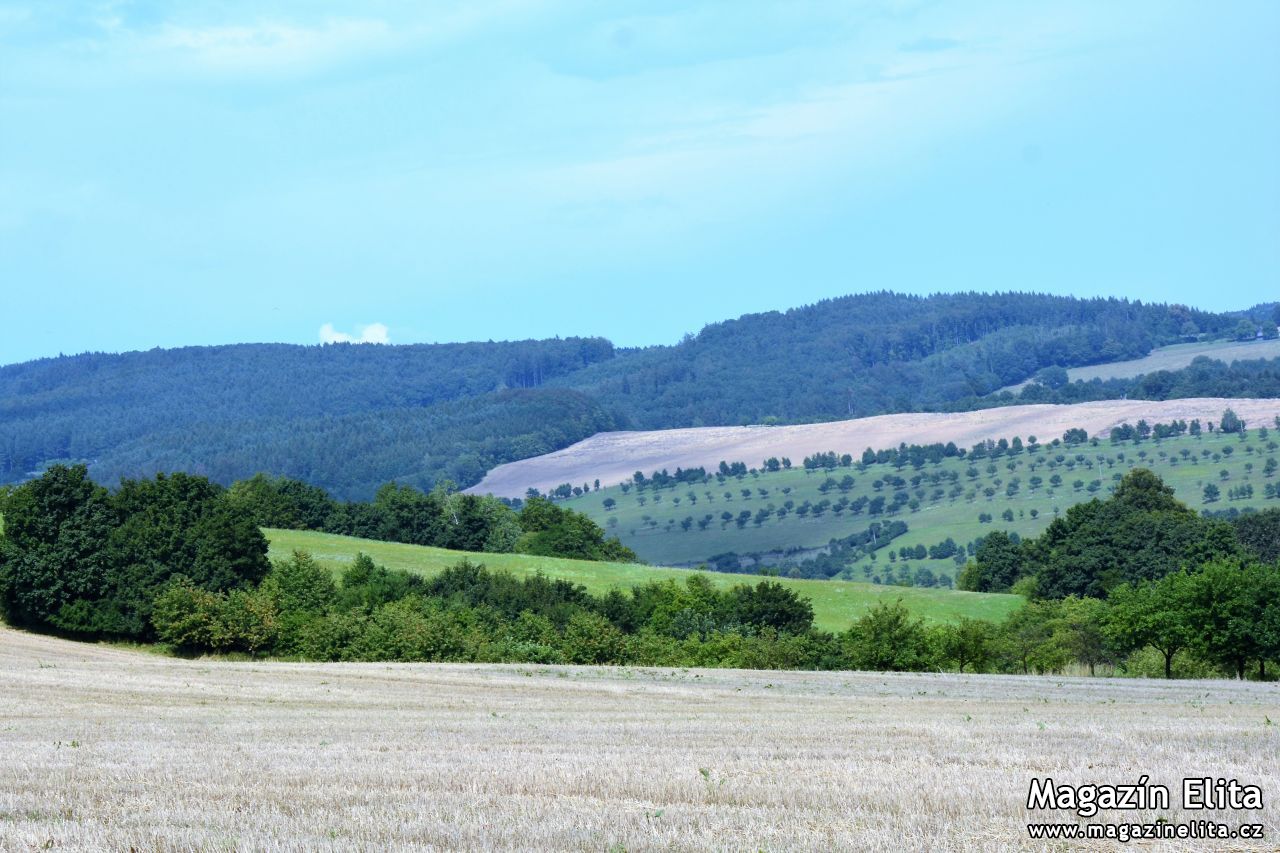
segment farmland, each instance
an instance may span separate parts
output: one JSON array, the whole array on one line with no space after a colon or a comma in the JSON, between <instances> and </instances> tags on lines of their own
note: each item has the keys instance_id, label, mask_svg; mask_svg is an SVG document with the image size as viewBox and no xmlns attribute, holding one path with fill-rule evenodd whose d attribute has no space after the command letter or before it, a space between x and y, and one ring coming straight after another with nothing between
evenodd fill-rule
<instances>
[{"instance_id":1,"label":"farmland","mask_svg":"<svg viewBox=\"0 0 1280 853\"><path fill-rule=\"evenodd\" d=\"M1115 481L1135 467L1149 467L1175 489L1177 497L1196 510L1275 506L1264 494L1280 480L1267 461L1280 456L1280 433L1251 430L1244 436L1213 434L1113 444L1105 438L1074 447L1059 447L982 460L951 458L917 468L885 464L805 471L794 458L792 469L710 479L709 483L658 489L608 487L568 501L566 505L587 513L647 560L670 565L690 565L728 551L740 554L778 552L797 547L812 548L865 529L874 520L903 520L910 528L890 548L933 546L949 538L962 547L995 528L1014 531L1024 537L1039 534L1055 516L1077 502L1105 496ZM837 501L885 497L890 506L896 491L909 498L897 513L871 517L868 512L836 511ZM876 562L863 558L842 575L858 581L896 575L903 564L889 565L883 551ZM950 558L908 561L907 572L925 566L936 575L955 573L956 561ZM1206 502L1204 488L1212 483L1222 493L1218 501ZM1231 499L1232 489L1252 490L1252 496ZM858 447L834 447L835 451L859 454ZM905 484L895 489L889 478L902 478ZM812 510L824 500L829 505L820 513ZM765 561L776 565L782 558L774 555ZM746 464L760 467L762 460L750 459ZM791 508L780 518L778 512L790 502ZM811 509L802 514L799 509L807 502ZM742 512L750 519L739 525Z\"/></svg>"},{"instance_id":2,"label":"farmland","mask_svg":"<svg viewBox=\"0 0 1280 853\"><path fill-rule=\"evenodd\" d=\"M1268 795L1280 785L1280 710L1274 689L1263 684L921 674L906 675L472 665L256 663L175 659L0 630L0 849L453 849L678 850L999 849L1025 845L1028 821L1074 821L1073 813L1026 811L1028 780L1049 775L1062 782L1131 783L1144 773L1173 791L1173 809L1116 813L1126 821L1261 821L1274 833L1273 796L1263 812L1189 812L1180 808L1180 779L1213 774L1261 786Z\"/></svg>"},{"instance_id":3,"label":"farmland","mask_svg":"<svg viewBox=\"0 0 1280 853\"><path fill-rule=\"evenodd\" d=\"M798 461L806 455L828 451L859 454L864 448L883 449L905 444L955 443L965 449L982 440L1035 435L1046 441L1072 428L1083 428L1094 436L1127 421L1216 420L1228 405L1251 424L1270 424L1280 410L1276 399L1189 398L1164 401L1113 400L1063 405L1043 404L1008 406L967 412L890 414L832 422L777 426L708 427L644 431L602 432L559 451L495 467L471 492L522 498L530 486L546 491L566 482L574 486L599 480L605 487L630 479L634 472L702 466L712 468L722 460L742 460L755 467L767 456L786 456Z\"/></svg>"},{"instance_id":4,"label":"farmland","mask_svg":"<svg viewBox=\"0 0 1280 853\"><path fill-rule=\"evenodd\" d=\"M1187 367L1195 358L1205 357L1229 363L1236 360L1257 359L1269 359L1280 357L1280 339L1257 341L1219 341L1178 344L1157 348L1148 355L1141 358L1080 367L1068 368L1066 372L1070 381L1089 381L1095 379L1129 378L1164 370L1172 371ZM1019 382L999 390L1015 391L1029 382Z\"/></svg>"},{"instance_id":5,"label":"farmland","mask_svg":"<svg viewBox=\"0 0 1280 853\"><path fill-rule=\"evenodd\" d=\"M273 558L287 557L293 550L303 550L338 573L362 551L383 566L431 575L465 558L524 577L538 572L582 584L591 592L603 593L613 588L624 589L653 580L685 579L691 571L633 564L593 562L513 554L476 554L312 532L267 529ZM816 628L841 632L877 602L901 599L905 607L929 622L946 623L963 616L999 621L1019 605L1022 599L1015 596L881 586L864 582L820 581L781 579L784 584L813 601ZM716 573L706 574L720 588L758 580L754 578Z\"/></svg>"}]
</instances>

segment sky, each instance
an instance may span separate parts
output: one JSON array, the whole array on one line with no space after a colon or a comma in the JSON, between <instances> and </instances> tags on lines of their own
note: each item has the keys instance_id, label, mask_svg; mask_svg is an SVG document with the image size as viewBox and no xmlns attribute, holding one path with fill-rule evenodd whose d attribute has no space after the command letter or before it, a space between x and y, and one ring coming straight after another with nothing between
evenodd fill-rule
<instances>
[{"instance_id":1,"label":"sky","mask_svg":"<svg viewBox=\"0 0 1280 853\"><path fill-rule=\"evenodd\" d=\"M67 353L259 341L403 343L601 334L624 346L671 343L713 321L865 291L1013 290L1116 296L1226 310L1280 298L1280 2L1119 2L808 2L533 2L526 0L307 2L0 2L0 364Z\"/></svg>"}]
</instances>

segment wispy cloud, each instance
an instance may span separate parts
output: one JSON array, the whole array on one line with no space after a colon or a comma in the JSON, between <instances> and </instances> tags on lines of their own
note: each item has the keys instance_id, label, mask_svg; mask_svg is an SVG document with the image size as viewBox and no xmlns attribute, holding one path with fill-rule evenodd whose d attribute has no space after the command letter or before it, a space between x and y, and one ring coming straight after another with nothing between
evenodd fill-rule
<instances>
[{"instance_id":1,"label":"wispy cloud","mask_svg":"<svg viewBox=\"0 0 1280 853\"><path fill-rule=\"evenodd\" d=\"M953 49L959 47L962 43L956 39L937 37L924 37L900 45L899 49L905 52L939 52Z\"/></svg>"},{"instance_id":2,"label":"wispy cloud","mask_svg":"<svg viewBox=\"0 0 1280 853\"><path fill-rule=\"evenodd\" d=\"M353 65L407 51L436 49L482 33L498 30L537 15L540 6L532 0L480 0L437 8L372 4L339 14L274 1L246 6L195 3L151 8L107 2L87 8L37 8L37 12L6 8L0 0L0 38L6 30L25 25L29 46L44 37L64 55L92 67L97 74L203 74L220 77L296 76L341 65ZM45 65L29 56L28 69L48 77L75 78L68 70Z\"/></svg>"},{"instance_id":3,"label":"wispy cloud","mask_svg":"<svg viewBox=\"0 0 1280 853\"><path fill-rule=\"evenodd\" d=\"M145 45L153 51L174 54L209 70L228 72L259 72L272 70L305 68L380 49L393 42L394 34L386 22L378 20L335 19L308 26L288 23L266 22L245 25L200 27L167 25L145 39Z\"/></svg>"},{"instance_id":4,"label":"wispy cloud","mask_svg":"<svg viewBox=\"0 0 1280 853\"><path fill-rule=\"evenodd\" d=\"M357 333L353 335L339 331L330 323L326 323L319 329L319 336L322 343L337 343L386 344L390 343L388 326L379 322L357 327Z\"/></svg>"}]
</instances>

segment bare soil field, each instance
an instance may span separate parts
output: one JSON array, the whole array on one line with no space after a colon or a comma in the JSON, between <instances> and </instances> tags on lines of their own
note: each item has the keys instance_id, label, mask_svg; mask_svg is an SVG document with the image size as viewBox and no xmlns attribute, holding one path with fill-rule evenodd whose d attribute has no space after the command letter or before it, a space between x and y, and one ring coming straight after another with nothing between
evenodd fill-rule
<instances>
[{"instance_id":1,"label":"bare soil field","mask_svg":"<svg viewBox=\"0 0 1280 853\"><path fill-rule=\"evenodd\" d=\"M648 431L601 432L564 450L499 466L469 491L521 498L530 486L546 491L562 483L581 484L599 479L602 485L615 485L640 470L647 474L665 468L715 466L722 460L743 462L758 467L767 456L789 456L798 466L805 455L832 450L857 456L864 448L885 449L903 443L924 444L953 441L965 449L984 439L1036 436L1041 442L1060 436L1068 428L1084 428L1092 435L1109 431L1112 427L1144 418L1152 422L1194 418L1217 421L1225 407L1231 407L1251 425L1269 425L1280 412L1280 399L1245 399L1195 398L1166 401L1106 401L1069 405L1044 404L1006 407L959 413L919 413L887 415L827 423L786 426L711 427Z\"/></svg>"},{"instance_id":2,"label":"bare soil field","mask_svg":"<svg viewBox=\"0 0 1280 853\"><path fill-rule=\"evenodd\" d=\"M1275 797L1280 787L1280 698L1274 685L926 674L814 673L467 665L241 663L179 659L39 637L0 628L0 849L177 849L900 850L1063 849L1062 842L1029 842L1027 822L1071 820L1071 813L1026 810L1030 778L1051 776L1060 783L1134 784L1143 775L1170 788L1172 809L1103 813L1098 822L1208 819L1266 824L1267 841L1218 845L1214 849L1276 849ZM1210 775L1262 786L1267 809L1260 812L1183 811L1181 778Z\"/></svg>"},{"instance_id":3,"label":"bare soil field","mask_svg":"<svg viewBox=\"0 0 1280 853\"><path fill-rule=\"evenodd\" d=\"M1176 370L1187 367L1195 358L1203 356L1229 364L1238 360L1268 359L1280 356L1280 338L1271 340L1221 341L1199 343L1177 344L1158 348L1142 358L1067 369L1069 381L1118 378L1130 378L1162 370ZM999 391L1016 391L1029 384L1030 380L1003 387Z\"/></svg>"}]
</instances>

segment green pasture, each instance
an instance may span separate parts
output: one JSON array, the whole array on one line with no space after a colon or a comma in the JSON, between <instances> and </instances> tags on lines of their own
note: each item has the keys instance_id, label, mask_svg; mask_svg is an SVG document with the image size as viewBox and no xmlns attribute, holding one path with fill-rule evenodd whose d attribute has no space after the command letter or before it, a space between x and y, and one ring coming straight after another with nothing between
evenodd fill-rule
<instances>
[{"instance_id":1,"label":"green pasture","mask_svg":"<svg viewBox=\"0 0 1280 853\"><path fill-rule=\"evenodd\" d=\"M450 566L465 557L494 569L506 569L521 577L538 573L577 581L596 594L615 588L625 589L651 580L684 579L692 571L633 564L605 563L511 554L478 554L305 531L266 529L273 558L286 557L295 550L304 550L337 573L361 551L383 566L430 575ZM999 621L1022 603L1018 596L884 586L861 582L779 579L784 584L812 601L817 627L827 630L842 631L877 602L899 599L914 614L930 622L947 623L964 616ZM760 577L704 572L719 588L760 581Z\"/></svg>"}]
</instances>

